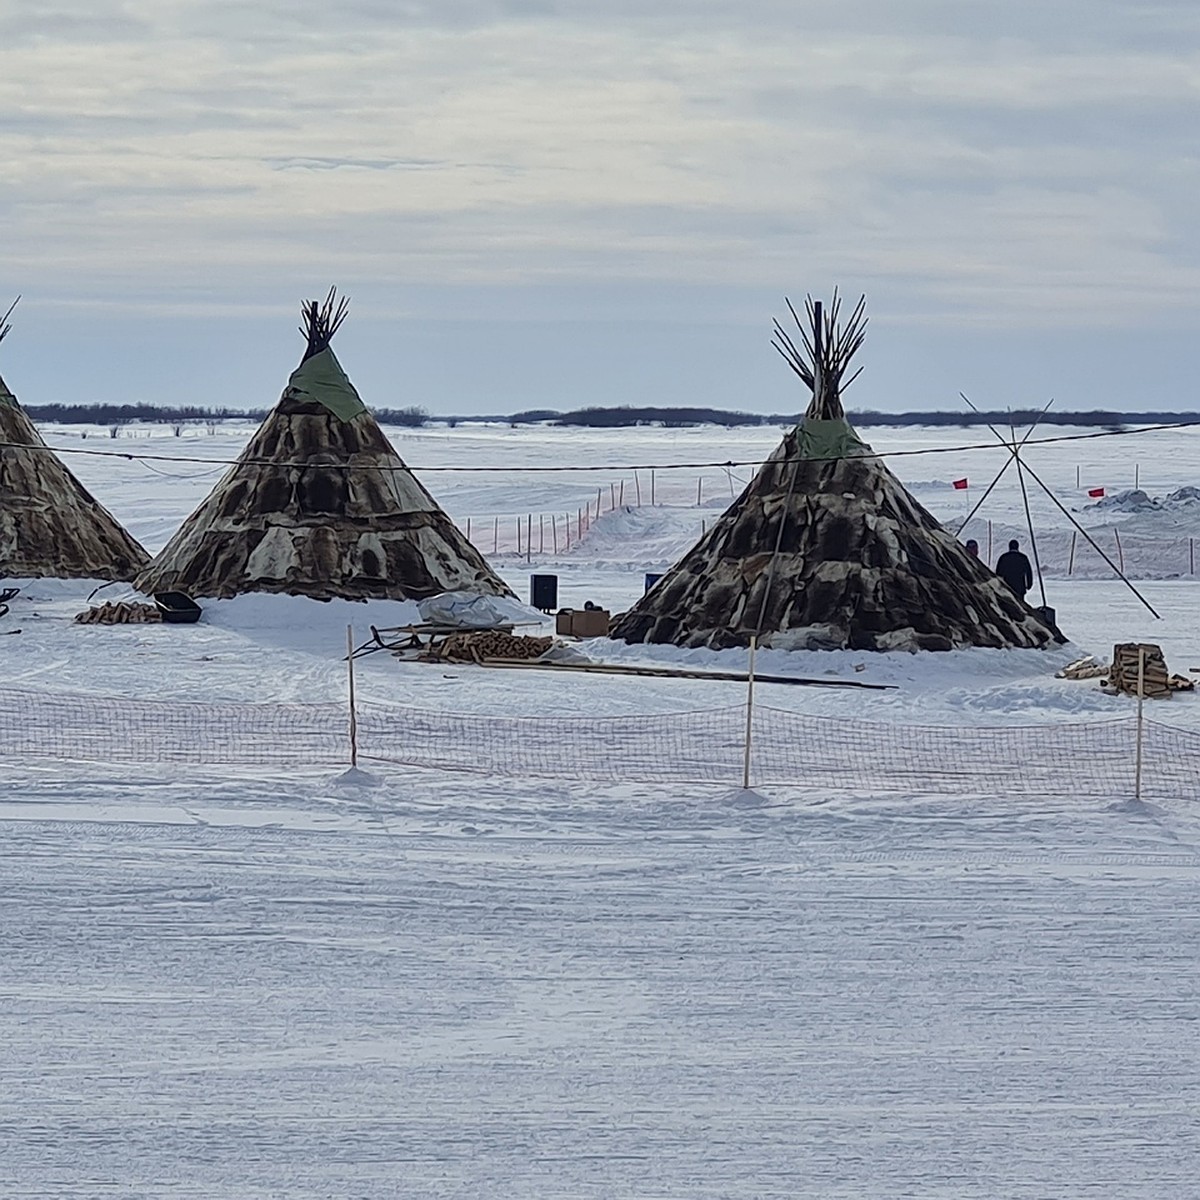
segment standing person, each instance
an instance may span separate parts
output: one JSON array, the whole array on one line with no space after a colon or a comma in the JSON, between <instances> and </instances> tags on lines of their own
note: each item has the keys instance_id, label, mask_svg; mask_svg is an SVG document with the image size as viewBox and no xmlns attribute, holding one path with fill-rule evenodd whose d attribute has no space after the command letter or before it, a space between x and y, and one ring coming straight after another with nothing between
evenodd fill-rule
<instances>
[{"instance_id":1,"label":"standing person","mask_svg":"<svg viewBox=\"0 0 1200 1200\"><path fill-rule=\"evenodd\" d=\"M974 539L968 539L965 544L966 553L973 558L979 559L979 549L978 542Z\"/></svg>"},{"instance_id":2,"label":"standing person","mask_svg":"<svg viewBox=\"0 0 1200 1200\"><path fill-rule=\"evenodd\" d=\"M996 572L1020 599L1024 600L1026 592L1032 587L1033 579L1032 567L1028 558L1019 549L1019 542L1015 538L1009 542L1007 551L1001 555L996 565Z\"/></svg>"}]
</instances>

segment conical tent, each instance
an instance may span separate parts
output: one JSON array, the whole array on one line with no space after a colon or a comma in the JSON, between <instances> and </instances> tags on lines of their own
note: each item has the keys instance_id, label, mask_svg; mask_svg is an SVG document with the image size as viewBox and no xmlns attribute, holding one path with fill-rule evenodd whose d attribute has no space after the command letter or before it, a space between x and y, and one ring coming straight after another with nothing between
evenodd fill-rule
<instances>
[{"instance_id":1,"label":"conical tent","mask_svg":"<svg viewBox=\"0 0 1200 1200\"><path fill-rule=\"evenodd\" d=\"M45 443L11 391L0 378L0 577L131 580L149 560L148 554L89 493ZM0 319L0 341L11 327Z\"/></svg>"},{"instance_id":2,"label":"conical tent","mask_svg":"<svg viewBox=\"0 0 1200 1200\"><path fill-rule=\"evenodd\" d=\"M805 418L786 437L742 493L697 545L614 625L611 636L627 641L721 648L747 645L751 637L776 648L922 649L941 650L964 647L1042 647L1062 637L935 521L855 432L844 415L839 393L857 374L842 378L866 331L865 297L842 325L837 293L828 312L809 298L805 324L792 308L800 334L801 347L776 323L775 346L813 393Z\"/></svg>"},{"instance_id":3,"label":"conical tent","mask_svg":"<svg viewBox=\"0 0 1200 1200\"><path fill-rule=\"evenodd\" d=\"M320 599L419 599L446 591L462 590L495 595L512 594L405 465L361 400L329 345L346 314L346 303L331 292L324 303L308 302L302 306L307 350L279 400L233 466L134 583L143 592L179 591L197 597L225 598L252 592L286 593Z\"/></svg>"}]
</instances>

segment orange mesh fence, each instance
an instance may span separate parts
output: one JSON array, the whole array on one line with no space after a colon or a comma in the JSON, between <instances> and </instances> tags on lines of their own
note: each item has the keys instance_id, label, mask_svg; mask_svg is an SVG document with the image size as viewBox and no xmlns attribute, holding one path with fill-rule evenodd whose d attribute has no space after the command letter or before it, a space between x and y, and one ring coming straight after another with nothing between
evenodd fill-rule
<instances>
[{"instance_id":1,"label":"orange mesh fence","mask_svg":"<svg viewBox=\"0 0 1200 1200\"><path fill-rule=\"evenodd\" d=\"M1010 727L950 727L862 723L759 707L752 725L751 783L788 786L822 794L906 794L1123 799L1134 796L1136 720L1131 716L1110 721ZM626 717L506 717L370 704L358 709L358 753L364 762L505 778L549 778L603 782L741 784L746 714L742 707ZM347 710L339 705L179 703L0 688L0 762L53 759L81 762L299 768L345 766L349 758ZM1142 795L1147 799L1178 799L1200 795L1200 734L1156 721L1144 723Z\"/></svg>"}]
</instances>

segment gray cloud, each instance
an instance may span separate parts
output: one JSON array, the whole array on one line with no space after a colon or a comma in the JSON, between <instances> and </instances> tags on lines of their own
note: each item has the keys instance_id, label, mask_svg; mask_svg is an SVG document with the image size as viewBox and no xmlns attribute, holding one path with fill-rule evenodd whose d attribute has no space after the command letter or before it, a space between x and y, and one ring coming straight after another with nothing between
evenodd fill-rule
<instances>
[{"instance_id":1,"label":"gray cloud","mask_svg":"<svg viewBox=\"0 0 1200 1200\"><path fill-rule=\"evenodd\" d=\"M903 322L1010 329L1124 325L1134 302L1146 323L1200 319L1197 241L1191 211L1200 171L1190 129L1200 84L1199 17L1190 5L1071 0L1058 4L867 0L837 6L767 0L748 11L731 0L593 3L450 0L446 3L100 0L91 5L17 6L0 15L0 210L13 282L66 306L103 298L131 309L244 304L268 308L325 277L356 281L391 310L430 317L442 305L468 319L496 319L495 307L565 318L561 292L618 294L659 321L663 294L693 313L758 321L763 296L839 280Z\"/></svg>"}]
</instances>

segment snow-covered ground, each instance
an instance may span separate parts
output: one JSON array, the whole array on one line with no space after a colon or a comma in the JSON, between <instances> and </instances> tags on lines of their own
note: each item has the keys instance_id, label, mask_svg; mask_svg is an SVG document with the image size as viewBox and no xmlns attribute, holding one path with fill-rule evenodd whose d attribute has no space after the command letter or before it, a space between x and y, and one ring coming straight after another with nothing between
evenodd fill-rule
<instances>
[{"instance_id":1,"label":"snow-covered ground","mask_svg":"<svg viewBox=\"0 0 1200 1200\"><path fill-rule=\"evenodd\" d=\"M0 896L0 1193L6 1197L641 1196L1184 1197L1195 1193L1200 1097L1196 891L1200 785L1137 804L1116 780L1111 797L879 789L774 784L753 795L729 786L479 775L466 736L443 771L373 765L374 787L342 781L326 765L192 766L0 755L0 818L5 854ZM873 736L924 753L919 728L1051 730L1130 717L1131 702L1052 675L1070 657L1134 638L1160 642L1174 671L1200 666L1194 581L1175 565L1200 523L1187 504L1136 512L1088 507L1087 487L1140 488L1156 498L1200 482L1200 435L1189 431L1062 443L1030 450L1031 465L1115 556L1114 529L1155 619L1123 584L1067 564L1070 524L1036 488L1029 494L1042 544L1052 553L1046 596L1073 644L1061 651L932 655L760 654L760 671L895 685L883 692L760 685L759 703L800 716L836 720L870 751ZM525 598L531 571L559 575L561 604L624 607L715 518L752 469L679 466L763 458L779 430L515 430L499 427L393 431L399 450L458 521ZM122 701L226 706L342 703L345 628L397 623L409 607L250 600L208 605L200 626L74 626L89 587L33 582L0 622L1 688L15 729L22 697L120 714ZM730 708L745 699L739 683L442 669L373 655L357 662L363 703L492 722L515 717L603 723ZM232 459L249 429L140 437L46 428L52 446L162 455L165 461L69 455L70 467L150 550L158 549L223 469L183 458ZM865 431L878 450L951 449L892 461L917 497L949 524L963 519L1003 461L1003 451L955 449L991 438L974 430ZM743 668L746 656L595 644L584 648L609 660ZM998 541L1024 525L1020 487L1007 475L978 514ZM1185 695L1150 708L1153 722L1200 731L1200 700ZM542 551L550 513L573 522L570 547ZM529 557L515 555L517 518L536 536ZM502 467L498 472L437 472L449 465ZM550 475L521 470L550 464L581 469Z\"/></svg>"}]
</instances>

